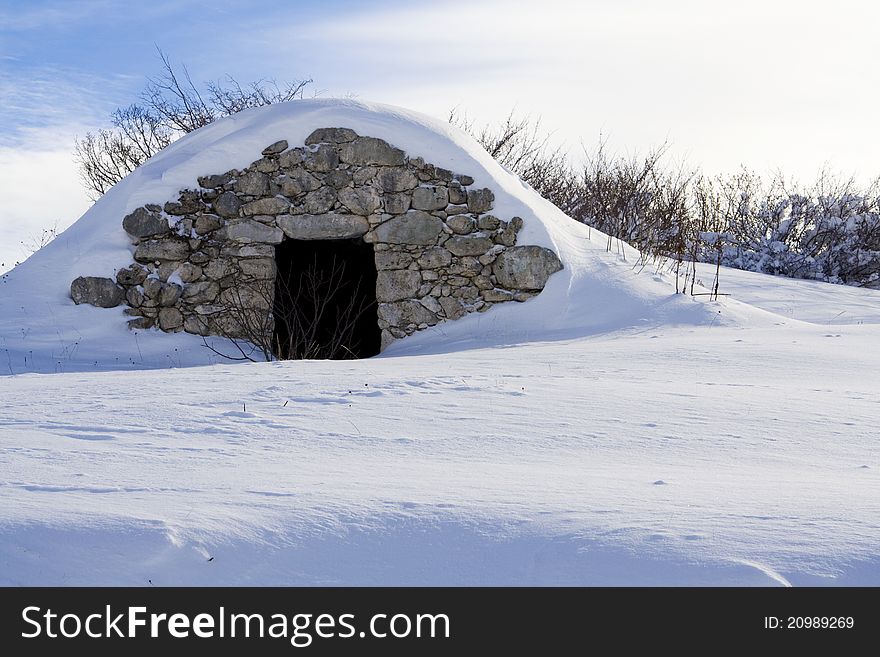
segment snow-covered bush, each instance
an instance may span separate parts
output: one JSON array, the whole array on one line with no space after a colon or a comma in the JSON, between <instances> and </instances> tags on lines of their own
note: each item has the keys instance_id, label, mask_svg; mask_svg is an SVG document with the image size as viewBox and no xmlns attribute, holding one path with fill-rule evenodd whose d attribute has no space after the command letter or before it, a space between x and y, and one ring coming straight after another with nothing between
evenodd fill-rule
<instances>
[{"instance_id":1,"label":"snow-covered bush","mask_svg":"<svg viewBox=\"0 0 880 657\"><path fill-rule=\"evenodd\" d=\"M733 175L708 178L696 170L662 167L666 144L641 156L610 156L603 139L578 168L540 129L539 122L510 116L500 125L476 128L472 122L453 115L449 119L472 134L496 159L573 218L607 233L609 251L619 239L642 251L644 267L648 260L674 268L679 291L693 290L694 279L685 263L708 262L756 272L859 286L880 287L880 180L860 189L852 179L840 179L824 170L808 189L785 182L781 175L768 182L745 170Z\"/></svg>"}]
</instances>

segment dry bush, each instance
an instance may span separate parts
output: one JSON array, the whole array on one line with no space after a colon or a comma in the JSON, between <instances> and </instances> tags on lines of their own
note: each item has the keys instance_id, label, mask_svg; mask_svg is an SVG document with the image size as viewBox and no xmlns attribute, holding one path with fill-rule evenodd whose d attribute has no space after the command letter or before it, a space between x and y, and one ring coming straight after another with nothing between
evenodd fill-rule
<instances>
[{"instance_id":1,"label":"dry bush","mask_svg":"<svg viewBox=\"0 0 880 657\"><path fill-rule=\"evenodd\" d=\"M327 266L319 265L317 257L295 278L276 275L270 279L245 274L239 265L230 276L219 304L223 309L211 323L212 332L230 340L239 353L236 360L311 359L354 359L358 357L354 351L358 339L357 328L361 316L376 307L376 302L361 301L358 284L346 287L346 261L333 256ZM231 357L213 347L205 342L215 353L227 358ZM286 299L286 304L275 303L278 298Z\"/></svg>"},{"instance_id":2,"label":"dry bush","mask_svg":"<svg viewBox=\"0 0 880 657\"><path fill-rule=\"evenodd\" d=\"M180 137L218 119L246 109L301 98L312 79L296 80L280 84L270 79L261 79L243 86L230 76L218 81L209 82L200 87L194 83L186 67L175 69L168 57L159 50L162 67L160 75L149 78L138 103L116 110L111 116L112 128L90 132L75 142L75 157L84 185L94 201L150 157Z\"/></svg>"}]
</instances>

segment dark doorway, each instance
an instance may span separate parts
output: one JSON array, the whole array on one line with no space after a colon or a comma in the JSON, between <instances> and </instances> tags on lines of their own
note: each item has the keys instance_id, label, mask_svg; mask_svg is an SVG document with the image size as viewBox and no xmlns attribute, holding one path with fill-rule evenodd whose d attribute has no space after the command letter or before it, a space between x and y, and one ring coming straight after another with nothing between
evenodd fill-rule
<instances>
[{"instance_id":1,"label":"dark doorway","mask_svg":"<svg viewBox=\"0 0 880 657\"><path fill-rule=\"evenodd\" d=\"M277 273L273 313L275 318L274 353L278 359L351 359L369 357L379 353L381 338L377 315L376 288L377 275L373 246L360 239L348 240L286 240L276 246Z\"/></svg>"}]
</instances>

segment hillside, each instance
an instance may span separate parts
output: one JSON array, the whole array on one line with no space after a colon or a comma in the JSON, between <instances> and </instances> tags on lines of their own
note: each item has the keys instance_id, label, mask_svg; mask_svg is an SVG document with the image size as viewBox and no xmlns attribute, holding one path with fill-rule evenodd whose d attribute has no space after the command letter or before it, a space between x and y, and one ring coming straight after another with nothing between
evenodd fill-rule
<instances>
[{"instance_id":1,"label":"hillside","mask_svg":"<svg viewBox=\"0 0 880 657\"><path fill-rule=\"evenodd\" d=\"M880 463L878 459L880 292L724 270L721 302L675 294L669 275L633 270L636 253L605 252L605 237L570 220L502 169L466 135L438 121L393 108L350 101L321 101L272 106L219 121L178 141L114 188L66 232L3 279L0 294L0 583L8 585L128 585L463 584L880 585ZM131 249L120 218L141 204L172 196L202 174L251 163L264 145L282 137L298 143L315 127L340 124L384 139L496 189L496 212L524 217L523 242L553 248L565 265L538 297L421 331L372 359L232 364L217 357L198 336L127 330L122 310L75 306L66 293L74 276L103 275L130 262Z\"/></svg>"}]
</instances>

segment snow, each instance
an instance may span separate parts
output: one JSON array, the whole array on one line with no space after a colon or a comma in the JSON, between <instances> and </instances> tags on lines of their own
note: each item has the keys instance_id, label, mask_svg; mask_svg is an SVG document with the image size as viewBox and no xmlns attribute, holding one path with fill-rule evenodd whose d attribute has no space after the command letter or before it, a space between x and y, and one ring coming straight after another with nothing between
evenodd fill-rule
<instances>
[{"instance_id":1,"label":"snow","mask_svg":"<svg viewBox=\"0 0 880 657\"><path fill-rule=\"evenodd\" d=\"M358 102L321 100L281 105L235 115L180 140L117 186L54 243L17 268L0 285L0 480L0 584L211 585L477 584L880 585L880 463L876 446L880 411L880 292L722 269L720 303L676 294L670 276L634 271L635 252L606 253L604 235L588 233L505 172L463 134L442 123L401 110ZM131 248L120 228L121 217L139 205L170 197L200 175L246 164L277 138L300 143L313 128L336 125L382 138L496 190L496 215L525 218L521 241L554 248L566 265L539 297L523 304L506 304L400 341L380 357L366 360L235 364L221 361L194 336L126 331L122 311L75 307L66 294L75 275L107 275L130 261ZM699 276L710 283L715 269L705 266Z\"/></svg>"}]
</instances>

